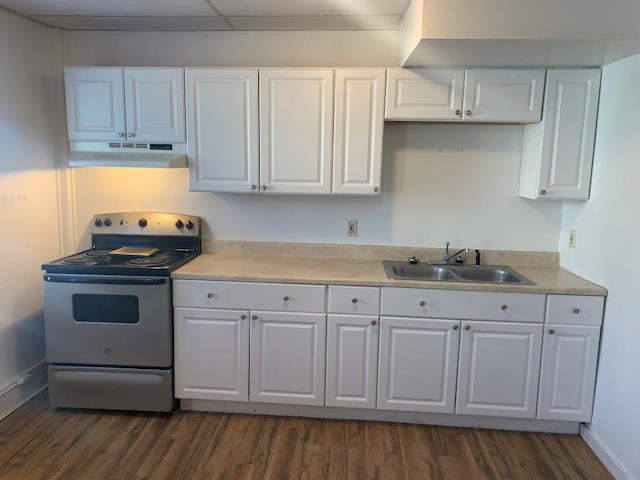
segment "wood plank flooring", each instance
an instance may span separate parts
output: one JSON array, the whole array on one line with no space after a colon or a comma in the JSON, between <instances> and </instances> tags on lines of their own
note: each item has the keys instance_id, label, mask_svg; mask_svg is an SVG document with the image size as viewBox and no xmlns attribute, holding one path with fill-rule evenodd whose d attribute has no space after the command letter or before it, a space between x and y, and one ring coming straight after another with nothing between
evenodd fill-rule
<instances>
[{"instance_id":1,"label":"wood plank flooring","mask_svg":"<svg viewBox=\"0 0 640 480\"><path fill-rule=\"evenodd\" d=\"M579 436L526 433L357 421L326 420L189 412L176 412L172 414L137 414L97 411L57 410L48 406L45 392L0 422L0 480L42 480L162 479L181 480L202 479L231 480L290 479L294 480L343 479L365 480L506 479L608 479L612 478Z\"/></svg>"}]
</instances>

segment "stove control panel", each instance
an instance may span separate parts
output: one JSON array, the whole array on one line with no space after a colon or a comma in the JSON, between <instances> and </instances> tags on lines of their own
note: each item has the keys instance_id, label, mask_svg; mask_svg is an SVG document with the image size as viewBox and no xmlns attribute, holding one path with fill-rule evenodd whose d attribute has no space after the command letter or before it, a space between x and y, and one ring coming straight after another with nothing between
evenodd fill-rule
<instances>
[{"instance_id":1,"label":"stove control panel","mask_svg":"<svg viewBox=\"0 0 640 480\"><path fill-rule=\"evenodd\" d=\"M94 215L90 234L150 235L169 236L183 236L196 237L200 236L200 218L192 215L154 212L123 212L119 213L106 213Z\"/></svg>"}]
</instances>

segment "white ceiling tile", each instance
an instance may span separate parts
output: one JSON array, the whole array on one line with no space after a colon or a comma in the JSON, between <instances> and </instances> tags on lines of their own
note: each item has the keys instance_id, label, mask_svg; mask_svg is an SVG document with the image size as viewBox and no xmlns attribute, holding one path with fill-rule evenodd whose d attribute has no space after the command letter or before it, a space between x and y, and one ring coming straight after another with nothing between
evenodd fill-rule
<instances>
[{"instance_id":1,"label":"white ceiling tile","mask_svg":"<svg viewBox=\"0 0 640 480\"><path fill-rule=\"evenodd\" d=\"M217 15L205 0L83 0L0 0L0 5L26 15L69 15L78 16L82 15L91 16L185 16Z\"/></svg>"},{"instance_id":2,"label":"white ceiling tile","mask_svg":"<svg viewBox=\"0 0 640 480\"><path fill-rule=\"evenodd\" d=\"M210 0L212 5L223 15L230 16L295 16L326 15L330 16L339 15L399 15L403 13L409 0L247 0L243 1L233 0Z\"/></svg>"},{"instance_id":3,"label":"white ceiling tile","mask_svg":"<svg viewBox=\"0 0 640 480\"><path fill-rule=\"evenodd\" d=\"M237 30L248 31L313 31L324 30L328 31L371 30L397 30L400 15L346 16L298 16L294 17L280 16L231 16L226 18Z\"/></svg>"},{"instance_id":4,"label":"white ceiling tile","mask_svg":"<svg viewBox=\"0 0 640 480\"><path fill-rule=\"evenodd\" d=\"M49 25L70 30L95 30L118 31L218 31L233 30L232 26L221 16L179 17L149 17L131 16L127 17L83 16L33 16L38 20Z\"/></svg>"}]
</instances>

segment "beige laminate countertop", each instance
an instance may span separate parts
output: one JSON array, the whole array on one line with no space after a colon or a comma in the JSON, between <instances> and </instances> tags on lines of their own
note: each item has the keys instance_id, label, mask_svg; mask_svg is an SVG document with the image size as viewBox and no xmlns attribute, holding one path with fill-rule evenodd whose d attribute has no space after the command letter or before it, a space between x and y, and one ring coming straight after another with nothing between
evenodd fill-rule
<instances>
[{"instance_id":1,"label":"beige laminate countertop","mask_svg":"<svg viewBox=\"0 0 640 480\"><path fill-rule=\"evenodd\" d=\"M351 259L339 258L216 253L214 254L203 254L173 272L171 278L178 279L260 282L376 286L392 286L462 290L571 294L607 296L606 289L556 266L527 266L509 265L537 285L523 285L430 281L418 281L389 279L386 275L381 261L372 259Z\"/></svg>"}]
</instances>

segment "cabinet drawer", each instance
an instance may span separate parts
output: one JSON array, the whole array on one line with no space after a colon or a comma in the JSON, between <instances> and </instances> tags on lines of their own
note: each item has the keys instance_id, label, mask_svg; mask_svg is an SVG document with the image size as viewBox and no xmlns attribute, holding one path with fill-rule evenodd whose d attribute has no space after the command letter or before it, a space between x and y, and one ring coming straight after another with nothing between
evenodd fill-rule
<instances>
[{"instance_id":1,"label":"cabinet drawer","mask_svg":"<svg viewBox=\"0 0 640 480\"><path fill-rule=\"evenodd\" d=\"M173 287L174 307L216 308L251 309L305 312L318 312L323 313L325 309L325 285L275 284L256 283L246 282L229 282L190 280L173 280Z\"/></svg>"},{"instance_id":2,"label":"cabinet drawer","mask_svg":"<svg viewBox=\"0 0 640 480\"><path fill-rule=\"evenodd\" d=\"M379 314L380 296L380 289L376 287L331 286L329 288L329 313L356 314L375 315Z\"/></svg>"},{"instance_id":3,"label":"cabinet drawer","mask_svg":"<svg viewBox=\"0 0 640 480\"><path fill-rule=\"evenodd\" d=\"M599 296L559 295L547 295L546 320L547 323L580 325L601 325L603 315L604 297Z\"/></svg>"},{"instance_id":4,"label":"cabinet drawer","mask_svg":"<svg viewBox=\"0 0 640 480\"><path fill-rule=\"evenodd\" d=\"M545 294L531 294L492 292L435 290L406 288L382 287L381 315L482 320L509 321L542 323L544 319Z\"/></svg>"}]
</instances>

